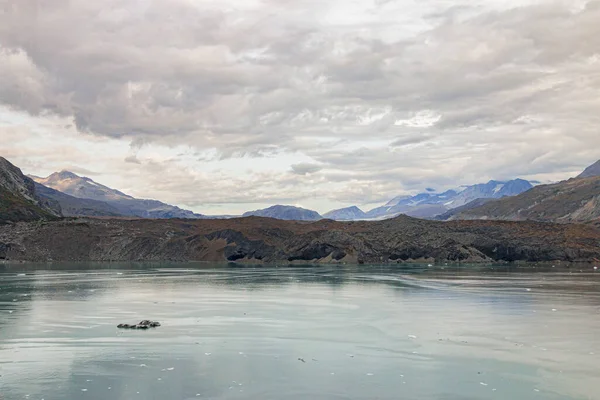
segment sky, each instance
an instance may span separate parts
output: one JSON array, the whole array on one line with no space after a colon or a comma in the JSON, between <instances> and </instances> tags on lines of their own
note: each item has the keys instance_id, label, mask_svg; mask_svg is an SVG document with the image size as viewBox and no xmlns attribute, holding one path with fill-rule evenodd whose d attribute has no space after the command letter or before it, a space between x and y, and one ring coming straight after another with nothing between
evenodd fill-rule
<instances>
[{"instance_id":1,"label":"sky","mask_svg":"<svg viewBox=\"0 0 600 400\"><path fill-rule=\"evenodd\" d=\"M600 156L600 0L102 0L0 0L0 154L30 174L44 176L64 168L140 198L152 198L207 214L234 214L275 204L297 205L323 212L353 204L368 209L399 195L421 192L427 188L445 189L496 179L523 178L549 182L574 176Z\"/></svg>"}]
</instances>

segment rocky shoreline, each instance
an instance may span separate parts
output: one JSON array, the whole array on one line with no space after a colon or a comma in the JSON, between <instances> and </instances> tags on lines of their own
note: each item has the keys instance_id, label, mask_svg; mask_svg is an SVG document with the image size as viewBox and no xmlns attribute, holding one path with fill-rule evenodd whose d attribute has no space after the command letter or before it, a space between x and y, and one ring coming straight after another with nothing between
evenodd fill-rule
<instances>
[{"instance_id":1,"label":"rocky shoreline","mask_svg":"<svg viewBox=\"0 0 600 400\"><path fill-rule=\"evenodd\" d=\"M436 262L466 262L515 261L538 262L548 261L589 262L600 258L600 230L594 225L539 223L541 222L461 221L446 222L428 221L402 216L391 220L372 222L339 222L328 220L313 222L286 221L257 217L222 220L160 220L81 218L41 222L20 222L0 226L0 260L38 262L97 261L194 261L262 263L295 263L300 262L323 263L393 263L417 261Z\"/></svg>"}]
</instances>

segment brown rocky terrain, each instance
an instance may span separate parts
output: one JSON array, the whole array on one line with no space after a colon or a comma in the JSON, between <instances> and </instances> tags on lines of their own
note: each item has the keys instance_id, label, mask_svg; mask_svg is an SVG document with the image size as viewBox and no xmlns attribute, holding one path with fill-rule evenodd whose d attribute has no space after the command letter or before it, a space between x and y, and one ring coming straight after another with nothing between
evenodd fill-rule
<instances>
[{"instance_id":1,"label":"brown rocky terrain","mask_svg":"<svg viewBox=\"0 0 600 400\"><path fill-rule=\"evenodd\" d=\"M446 222L428 221L402 216L395 219L375 222L337 222L330 220L311 222L286 221L257 217L222 220L168 220L84 218L55 221L20 222L0 226L0 259L19 261L210 261L266 262L328 262L369 263L415 261L458 261L473 262L499 260L506 261L589 261L600 257L600 230L591 225L542 223L536 222L460 221Z\"/></svg>"},{"instance_id":2,"label":"brown rocky terrain","mask_svg":"<svg viewBox=\"0 0 600 400\"><path fill-rule=\"evenodd\" d=\"M590 222L600 218L600 175L586 178L576 178L554 184L537 186L532 189L517 196L504 198L486 203L480 206L452 214L449 219L527 220L562 222Z\"/></svg>"}]
</instances>

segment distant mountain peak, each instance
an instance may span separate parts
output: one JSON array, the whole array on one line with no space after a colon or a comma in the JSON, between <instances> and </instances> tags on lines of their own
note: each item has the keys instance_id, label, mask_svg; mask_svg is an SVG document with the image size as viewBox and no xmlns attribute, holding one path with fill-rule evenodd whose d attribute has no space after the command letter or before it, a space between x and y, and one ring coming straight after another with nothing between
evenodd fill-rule
<instances>
[{"instance_id":1,"label":"distant mountain peak","mask_svg":"<svg viewBox=\"0 0 600 400\"><path fill-rule=\"evenodd\" d=\"M81 178L81 177L74 173L70 171L66 170L63 170L59 172L51 175L56 175L57 178L62 179L76 179Z\"/></svg>"},{"instance_id":2,"label":"distant mountain peak","mask_svg":"<svg viewBox=\"0 0 600 400\"><path fill-rule=\"evenodd\" d=\"M600 160L599 160L585 169L577 178L585 178L597 176L600 176Z\"/></svg>"},{"instance_id":3,"label":"distant mountain peak","mask_svg":"<svg viewBox=\"0 0 600 400\"><path fill-rule=\"evenodd\" d=\"M299 207L287 205L275 205L264 209L247 212L243 214L243 217L256 216L287 220L313 221L322 219L321 215L315 211L306 209Z\"/></svg>"},{"instance_id":4,"label":"distant mountain peak","mask_svg":"<svg viewBox=\"0 0 600 400\"><path fill-rule=\"evenodd\" d=\"M364 219L368 216L366 213L356 206L351 206L349 207L330 211L323 215L324 218L343 221L346 220L355 220Z\"/></svg>"}]
</instances>

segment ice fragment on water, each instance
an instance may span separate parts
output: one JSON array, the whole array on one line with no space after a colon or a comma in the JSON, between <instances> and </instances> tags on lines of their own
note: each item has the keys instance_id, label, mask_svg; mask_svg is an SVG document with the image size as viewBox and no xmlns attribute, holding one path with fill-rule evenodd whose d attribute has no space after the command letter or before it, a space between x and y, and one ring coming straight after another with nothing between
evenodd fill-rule
<instances>
[{"instance_id":1,"label":"ice fragment on water","mask_svg":"<svg viewBox=\"0 0 600 400\"><path fill-rule=\"evenodd\" d=\"M488 384L483 382L480 382L480 385L484 386L488 386Z\"/></svg>"},{"instance_id":2,"label":"ice fragment on water","mask_svg":"<svg viewBox=\"0 0 600 400\"><path fill-rule=\"evenodd\" d=\"M418 337L414 335L408 335L408 337L412 339L416 339Z\"/></svg>"},{"instance_id":3,"label":"ice fragment on water","mask_svg":"<svg viewBox=\"0 0 600 400\"><path fill-rule=\"evenodd\" d=\"M169 371L172 371L176 368L173 367L171 367L166 369Z\"/></svg>"}]
</instances>

